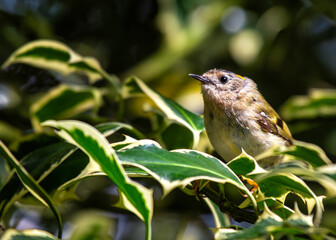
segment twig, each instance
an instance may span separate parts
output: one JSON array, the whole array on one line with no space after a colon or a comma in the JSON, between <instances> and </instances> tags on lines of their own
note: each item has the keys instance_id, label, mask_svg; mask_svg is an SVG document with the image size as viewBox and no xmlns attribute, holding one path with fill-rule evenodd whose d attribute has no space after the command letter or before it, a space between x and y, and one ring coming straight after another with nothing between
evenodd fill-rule
<instances>
[{"instance_id":1,"label":"twig","mask_svg":"<svg viewBox=\"0 0 336 240\"><path fill-rule=\"evenodd\" d=\"M220 209L222 212L227 214L236 221L239 222L245 221L246 222L254 224L255 223L257 219L257 215L253 212L239 208L238 206L227 199L210 187L206 186L204 188L200 189L199 190L199 194L209 198L211 200L217 205L218 205Z\"/></svg>"}]
</instances>

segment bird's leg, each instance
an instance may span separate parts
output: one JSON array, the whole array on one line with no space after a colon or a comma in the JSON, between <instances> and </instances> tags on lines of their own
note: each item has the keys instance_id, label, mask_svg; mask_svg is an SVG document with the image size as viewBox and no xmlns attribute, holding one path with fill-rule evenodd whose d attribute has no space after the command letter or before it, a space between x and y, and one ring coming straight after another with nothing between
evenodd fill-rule
<instances>
[{"instance_id":1,"label":"bird's leg","mask_svg":"<svg viewBox=\"0 0 336 240\"><path fill-rule=\"evenodd\" d=\"M246 183L252 186L252 188L250 190L251 193L253 194L259 187L257 183L253 180L252 179L243 177L242 175L238 175L238 177L243 181L241 182ZM242 196L247 197L249 197L245 194L243 194L241 193Z\"/></svg>"}]
</instances>

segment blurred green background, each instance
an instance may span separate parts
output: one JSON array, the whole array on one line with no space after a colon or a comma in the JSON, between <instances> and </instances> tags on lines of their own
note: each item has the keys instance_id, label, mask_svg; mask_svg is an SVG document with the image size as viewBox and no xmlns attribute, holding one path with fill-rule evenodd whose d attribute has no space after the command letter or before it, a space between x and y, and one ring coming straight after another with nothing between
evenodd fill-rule
<instances>
[{"instance_id":1,"label":"blurred green background","mask_svg":"<svg viewBox=\"0 0 336 240\"><path fill-rule=\"evenodd\" d=\"M122 81L134 74L165 96L172 98L191 111L202 114L203 108L199 83L188 77L188 73L200 74L212 68L223 68L251 78L257 83L260 90L269 103L278 110L283 103L293 95L306 95L311 88L336 88L336 0L284 0L280 1L272 0L265 1L251 0L210 0L206 1L194 0L102 0L98 1L80 0L0 0L0 60L1 64L20 46L30 41L38 39L54 39L64 43L83 56L94 56L108 73L117 75ZM57 77L49 75L43 71L23 66L19 66L0 72L0 137L8 144L13 143L18 136L22 136L20 130L28 134L32 126L27 117L29 115L27 98L33 99L36 94L45 91L58 83ZM295 139L314 143L323 148L332 160L336 162L336 118L318 118L304 120L294 120L286 119ZM83 191L92 193L87 196L83 208L95 207L100 200L99 195L91 194L96 190L88 188ZM176 220L176 216L166 217L161 219L163 225L183 225L188 230L186 219ZM170 206L173 202L176 213L187 207L183 203L174 201L172 194L161 204ZM129 114L135 115L142 110L135 103L133 108L128 108ZM187 209L191 212L201 204L192 200ZM212 238L206 227L204 238L200 239ZM195 224L205 225L199 218ZM104 206L110 203L103 196ZM325 220L323 224L328 225L331 221ZM160 220L160 212L154 215ZM154 228L154 234L160 227ZM326 218L334 216L326 214ZM187 215L189 220L193 218Z\"/></svg>"},{"instance_id":2,"label":"blurred green background","mask_svg":"<svg viewBox=\"0 0 336 240\"><path fill-rule=\"evenodd\" d=\"M188 77L188 73L200 74L212 68L223 68L251 78L256 81L260 90L276 110L292 95L307 94L310 88L332 88L336 83L336 29L335 25L336 9L336 1L289 1L236 1L232 0L224 1L211 0L207 1L163 1L148 0L138 1L76 1L0 0L0 62L3 63L13 51L23 44L36 39L54 39L65 43L81 55L95 57L109 73L117 75L123 80L131 75L136 75L163 94L176 100L190 110L201 113L203 109L199 83ZM17 113L18 107L24 103L25 94L30 94L47 89L54 84L41 72L16 69L8 74L1 73L0 101L0 115L6 120ZM336 138L335 125L334 121L327 120L320 124L320 120L315 124L291 129L296 139L317 143L335 157L336 146L331 144ZM12 124L29 128L17 119L13 118Z\"/></svg>"}]
</instances>

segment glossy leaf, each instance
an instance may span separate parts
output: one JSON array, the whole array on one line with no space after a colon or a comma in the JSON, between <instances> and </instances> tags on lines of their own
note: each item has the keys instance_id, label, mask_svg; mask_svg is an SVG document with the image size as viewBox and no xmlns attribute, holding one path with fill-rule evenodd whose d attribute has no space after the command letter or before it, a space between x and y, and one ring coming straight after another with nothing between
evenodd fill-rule
<instances>
[{"instance_id":1,"label":"glossy leaf","mask_svg":"<svg viewBox=\"0 0 336 240\"><path fill-rule=\"evenodd\" d=\"M47 94L33 104L31 108L32 122L35 129L40 129L40 123L50 119L59 119L57 120L65 119L71 117L88 110L91 109L96 112L101 103L101 95L99 91L93 88L85 87L80 87L61 85L53 89Z\"/></svg>"},{"instance_id":2,"label":"glossy leaf","mask_svg":"<svg viewBox=\"0 0 336 240\"><path fill-rule=\"evenodd\" d=\"M74 151L75 147L69 144L65 143L56 143L40 149L34 151L23 158L20 162L21 166L38 182L40 183L47 176ZM0 216L3 216L11 205L25 195L28 191L25 187L20 179L13 170L9 176L5 183L2 187L0 191Z\"/></svg>"},{"instance_id":3,"label":"glossy leaf","mask_svg":"<svg viewBox=\"0 0 336 240\"><path fill-rule=\"evenodd\" d=\"M323 209L321 198L317 197L314 193L306 184L303 180L293 174L298 172L292 171L292 167L288 168L282 167L283 164L267 171L261 168L255 160L244 152L242 154L228 163L228 165L236 174L243 175L250 177L257 183L260 191L258 195L258 205L262 202L267 203L269 207L276 208L274 200L279 201L278 207L279 207L278 211L283 217L288 216L288 209L283 205L287 196L291 191L297 194L306 202L309 213L310 213L315 205L317 206L315 223L317 224L320 221ZM244 207L250 202L246 200L239 206ZM266 156L271 156L268 152ZM317 178L312 180L319 181ZM301 171L305 173L305 170ZM295 168L298 169L303 169L299 168Z\"/></svg>"},{"instance_id":4,"label":"glossy leaf","mask_svg":"<svg viewBox=\"0 0 336 240\"><path fill-rule=\"evenodd\" d=\"M244 150L241 154L232 160L227 164L230 169L238 175L244 175L261 173L267 172L259 166L254 158L247 154L246 154Z\"/></svg>"},{"instance_id":5,"label":"glossy leaf","mask_svg":"<svg viewBox=\"0 0 336 240\"><path fill-rule=\"evenodd\" d=\"M125 97L137 95L144 94L150 98L157 106L161 110L165 117L171 121L178 123L187 128L192 132L193 136L193 149L198 145L200 132L204 130L204 124L203 120L200 116L189 111L178 104L172 100L167 98L150 88L143 82L137 78L133 77L128 79L124 86L123 93Z\"/></svg>"},{"instance_id":6,"label":"glossy leaf","mask_svg":"<svg viewBox=\"0 0 336 240\"><path fill-rule=\"evenodd\" d=\"M230 225L230 220L229 216L223 213L218 206L214 203L208 198L203 198L203 199L208 206L214 218L216 228L220 228L223 227Z\"/></svg>"},{"instance_id":7,"label":"glossy leaf","mask_svg":"<svg viewBox=\"0 0 336 240\"><path fill-rule=\"evenodd\" d=\"M277 147L263 153L256 157L257 160L275 155L286 155L290 157L289 161L290 160L300 160L308 163L313 167L317 167L332 163L325 153L321 148L314 144L298 141L294 141L294 144L291 146L283 148L277 148Z\"/></svg>"},{"instance_id":8,"label":"glossy leaf","mask_svg":"<svg viewBox=\"0 0 336 240\"><path fill-rule=\"evenodd\" d=\"M99 131L106 137L113 134L121 129L123 129L127 130L131 132L140 139L145 137L144 135L132 126L128 124L119 122L107 122L95 126L95 128Z\"/></svg>"},{"instance_id":9,"label":"glossy leaf","mask_svg":"<svg viewBox=\"0 0 336 240\"><path fill-rule=\"evenodd\" d=\"M59 72L65 75L73 74L74 73L85 74L89 79L90 83L93 83L100 79L108 79L114 86L117 90L119 84L116 79L109 76L101 67L96 59L89 57L83 57L76 53L66 45L60 42L52 40L35 40L37 41L30 42L22 46L13 53L2 66L2 70L13 64L18 63L22 63L48 70Z\"/></svg>"},{"instance_id":10,"label":"glossy leaf","mask_svg":"<svg viewBox=\"0 0 336 240\"><path fill-rule=\"evenodd\" d=\"M266 207L264 212L259 218L256 224L247 229L243 230L235 230L231 228L223 228L215 230L215 240L226 239L266 239L270 238L281 239L286 236L286 238L295 239L301 239L300 236L305 238L309 238L316 239L312 236L320 235L318 236L324 236L326 240L334 234L331 231L326 229L313 227L312 220L310 216L303 215L300 211L296 208L295 212L287 220L283 220L278 216L272 212Z\"/></svg>"},{"instance_id":11,"label":"glossy leaf","mask_svg":"<svg viewBox=\"0 0 336 240\"><path fill-rule=\"evenodd\" d=\"M265 198L273 198L280 199L283 203L287 195L291 192L293 192L300 196L306 202L309 214L312 211L314 206L316 206L315 222L316 226L320 221L322 216L323 206L322 201L322 197L317 197L313 191L308 187L304 181L291 173L287 172L286 170L280 169L279 170L275 169L267 173L258 175L254 179L258 184Z\"/></svg>"},{"instance_id":12,"label":"glossy leaf","mask_svg":"<svg viewBox=\"0 0 336 240\"><path fill-rule=\"evenodd\" d=\"M58 235L60 239L62 236L62 222L61 217L56 207L55 207L53 202L49 196L45 191L27 171L21 164L12 154L4 144L0 140L0 156L6 160L10 166L14 168L21 181L31 194L35 197L45 205L50 208L54 215L55 215L59 228L59 229Z\"/></svg>"},{"instance_id":13,"label":"glossy leaf","mask_svg":"<svg viewBox=\"0 0 336 240\"><path fill-rule=\"evenodd\" d=\"M327 165L314 169L305 168L299 167L289 167L283 170L289 172L290 172L300 177L305 180L314 181L320 184L325 188L326 192L325 196L331 197L335 197L336 195L336 164L331 164L333 165Z\"/></svg>"},{"instance_id":14,"label":"glossy leaf","mask_svg":"<svg viewBox=\"0 0 336 240\"><path fill-rule=\"evenodd\" d=\"M282 152L288 155L290 155L298 159L305 161L309 163L314 167L317 167L332 163L325 153L321 148L314 144L302 142L300 141L295 141L294 145L286 149Z\"/></svg>"},{"instance_id":15,"label":"glossy leaf","mask_svg":"<svg viewBox=\"0 0 336 240\"><path fill-rule=\"evenodd\" d=\"M134 213L145 222L147 230L147 238L149 239L151 235L151 228L150 224L153 210L152 195L152 191L135 182L128 178L117 156L106 139L99 131L87 124L77 121L50 121L43 123L43 126L48 126L57 129L57 134L64 139L80 148L84 152L92 159L98 163L102 171L106 173L109 178L116 184L120 193L120 200L125 207Z\"/></svg>"},{"instance_id":16,"label":"glossy leaf","mask_svg":"<svg viewBox=\"0 0 336 240\"><path fill-rule=\"evenodd\" d=\"M203 179L221 183L230 183L245 192L256 207L256 203L254 197L241 181L226 165L216 158L210 155L196 151L190 150L179 150L169 151L162 149L158 143L150 140L141 140L117 151L120 160L126 165L130 165L138 167L144 170L161 183L164 191L164 195L168 194L171 190L177 187L186 185L192 181Z\"/></svg>"},{"instance_id":17,"label":"glossy leaf","mask_svg":"<svg viewBox=\"0 0 336 240\"><path fill-rule=\"evenodd\" d=\"M277 215L281 217L283 219L288 219L294 212L295 211L286 206L280 201L274 198L268 198L266 199L258 202L258 206L262 212L265 208L266 207L268 208Z\"/></svg>"}]
</instances>

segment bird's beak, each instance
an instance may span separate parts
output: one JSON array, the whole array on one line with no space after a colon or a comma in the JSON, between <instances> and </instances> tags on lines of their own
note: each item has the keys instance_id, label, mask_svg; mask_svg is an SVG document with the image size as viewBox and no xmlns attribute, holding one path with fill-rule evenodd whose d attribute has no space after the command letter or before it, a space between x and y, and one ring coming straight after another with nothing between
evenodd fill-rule
<instances>
[{"instance_id":1,"label":"bird's beak","mask_svg":"<svg viewBox=\"0 0 336 240\"><path fill-rule=\"evenodd\" d=\"M205 83L209 82L208 78L198 75L194 74L188 74L189 76L195 78L195 79L201 81L199 82Z\"/></svg>"}]
</instances>

